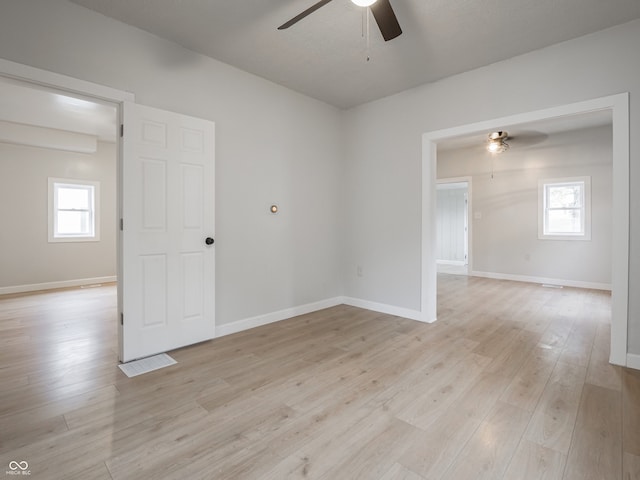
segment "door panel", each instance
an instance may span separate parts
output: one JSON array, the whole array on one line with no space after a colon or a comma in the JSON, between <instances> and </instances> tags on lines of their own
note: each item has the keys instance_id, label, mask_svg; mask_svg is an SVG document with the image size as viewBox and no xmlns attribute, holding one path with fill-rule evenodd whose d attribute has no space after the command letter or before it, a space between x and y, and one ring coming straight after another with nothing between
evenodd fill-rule
<instances>
[{"instance_id":1,"label":"door panel","mask_svg":"<svg viewBox=\"0 0 640 480\"><path fill-rule=\"evenodd\" d=\"M182 318L186 320L201 319L204 315L204 273L203 269L205 261L201 253L187 253L182 255L183 287L183 303Z\"/></svg>"},{"instance_id":2,"label":"door panel","mask_svg":"<svg viewBox=\"0 0 640 480\"><path fill-rule=\"evenodd\" d=\"M452 262L460 264L467 264L467 249L466 245L467 237L467 187L455 188L443 186L437 189L437 260L447 262Z\"/></svg>"},{"instance_id":3,"label":"door panel","mask_svg":"<svg viewBox=\"0 0 640 480\"><path fill-rule=\"evenodd\" d=\"M142 200L143 204L142 215L142 228L145 230L166 231L166 198L167 186L166 184L167 176L166 172L167 168L165 159L160 160L145 158L140 158L141 167L142 169L139 188L142 193Z\"/></svg>"},{"instance_id":4,"label":"door panel","mask_svg":"<svg viewBox=\"0 0 640 480\"><path fill-rule=\"evenodd\" d=\"M121 349L121 361L128 361L210 339L215 336L215 266L214 245L205 245L205 237L214 237L214 124L208 121L125 102L122 177L122 213L124 224L122 235L122 305L123 317Z\"/></svg>"}]
</instances>

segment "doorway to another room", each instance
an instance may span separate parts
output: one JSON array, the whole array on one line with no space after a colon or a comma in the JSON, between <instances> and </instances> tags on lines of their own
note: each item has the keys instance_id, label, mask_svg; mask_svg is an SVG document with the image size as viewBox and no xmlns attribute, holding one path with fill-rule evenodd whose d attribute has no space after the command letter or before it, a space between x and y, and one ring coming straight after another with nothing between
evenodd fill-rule
<instances>
[{"instance_id":1,"label":"doorway to another room","mask_svg":"<svg viewBox=\"0 0 640 480\"><path fill-rule=\"evenodd\" d=\"M2 270L0 274L0 294L11 294L110 283L116 282L117 257L116 253L117 181L117 105L24 81L0 75L1 132L0 137L0 198L5 206L13 206L3 210L3 221L15 233L2 237Z\"/></svg>"},{"instance_id":2,"label":"doorway to another room","mask_svg":"<svg viewBox=\"0 0 640 480\"><path fill-rule=\"evenodd\" d=\"M115 139L111 145L112 155L111 199L100 201L104 185L84 177L90 165L78 165L55 174L48 171L49 164L45 162L31 172L41 176L37 183L45 186L45 192L31 195L30 204L47 197L46 191L66 193L66 199L79 197L76 193L96 195L87 208L75 206L60 208L53 201L54 210L38 206L43 216L37 235L29 235L44 243L30 248L31 253L51 249L69 251L55 234L67 235L72 226L86 237L70 243L87 248L99 241L111 244L111 256L93 253L92 258L103 260L109 256L110 282L117 281L117 308L118 358L124 362L210 339L215 336L214 175L215 156L214 125L212 121L134 104L134 94L0 59L0 76L9 85L27 86L49 93L54 105L65 104L71 108L75 122L81 124L93 106L108 105L109 118L106 128ZM52 267L51 261L34 259L30 252L23 256L31 261L22 263L30 267L37 265L60 271L82 281L64 285L12 279L4 293L11 294L87 284L87 276L71 270L86 266L90 262L70 256L68 252L62 264ZM59 115L52 115L54 125L36 125L45 143L50 143L52 132L64 130ZM48 210L50 226L58 211L68 220L71 216L76 220L61 228L47 229ZM112 211L109 215L94 216L98 202ZM81 132L75 135L81 143L90 143L91 132ZM3 178L14 180L15 169L11 168ZM23 119L12 119L22 134ZM64 146L70 139L64 135L56 141ZM84 224L94 218L95 229ZM35 136L32 131L22 136L30 139ZM167 298L167 302L155 302L156 298ZM15 109L22 112L20 104Z\"/></svg>"},{"instance_id":3,"label":"doorway to another room","mask_svg":"<svg viewBox=\"0 0 640 480\"><path fill-rule=\"evenodd\" d=\"M461 275L468 275L469 267L469 220L468 222L470 180L462 179L438 179L436 204L437 214L437 257L436 261L438 273Z\"/></svg>"},{"instance_id":4,"label":"doorway to another room","mask_svg":"<svg viewBox=\"0 0 640 480\"><path fill-rule=\"evenodd\" d=\"M609 131L608 154L611 166L609 180L611 211L607 233L599 236L610 242L608 263L610 279L606 281L608 289L612 290L610 352L610 363L627 366L627 335L629 251L629 225L628 221L629 203L628 173L629 169L629 148L628 93L615 95L501 118L423 134L423 202L422 287L421 312L424 322L437 320L437 225L437 180L439 172L445 177L456 177L456 172L441 172L437 162L441 145L444 141L475 137L486 139L488 132L507 129L511 132L514 128L536 128L548 121L558 124L584 118L598 119L603 115L608 117ZM476 203L473 212L473 222L481 220L484 227L496 232L509 233L510 222L501 221L496 223L494 214L496 203L483 205ZM478 262L486 257L475 248L476 257L471 274L475 276L489 276ZM517 141L523 143L541 140L528 134L537 132L522 131ZM520 263L529 262L534 256L527 250L515 257ZM527 218L535 217L538 203L534 196L532 201L527 200L531 214ZM494 180L494 165L491 163L483 178L488 182ZM507 235L499 238L507 241L507 252L513 253L513 243ZM511 204L505 204L506 198L501 190L500 204L509 208ZM535 238L539 235L535 221L533 227ZM480 186L474 176L474 188L476 192ZM501 259L504 255L500 251L493 259ZM481 169L481 164L474 164L474 169ZM532 190L538 191L537 185L533 185ZM503 279L517 280L501 275ZM507 167L504 173L512 174ZM518 202L524 204L524 197Z\"/></svg>"}]
</instances>

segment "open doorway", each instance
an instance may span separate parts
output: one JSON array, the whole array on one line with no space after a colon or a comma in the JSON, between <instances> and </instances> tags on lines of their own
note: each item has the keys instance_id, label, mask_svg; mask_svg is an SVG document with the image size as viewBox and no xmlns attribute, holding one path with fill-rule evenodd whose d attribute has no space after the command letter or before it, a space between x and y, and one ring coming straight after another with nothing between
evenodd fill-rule
<instances>
[{"instance_id":1,"label":"open doorway","mask_svg":"<svg viewBox=\"0 0 640 480\"><path fill-rule=\"evenodd\" d=\"M613 140L612 173L613 207L611 235L612 246L611 275L612 303L610 362L617 365L627 365L628 284L629 252L629 187L628 183L629 161L629 145L628 94L624 93L607 97L541 110L424 134L423 139L423 205L422 280L422 318L426 321L434 321L437 317L436 292L437 288L436 251L436 194L438 143L446 139L459 138L475 135L484 135L488 132L506 129L505 126L514 126L551 119L565 119L596 111L609 111L612 119L612 136Z\"/></svg>"},{"instance_id":2,"label":"open doorway","mask_svg":"<svg viewBox=\"0 0 640 480\"><path fill-rule=\"evenodd\" d=\"M458 275L468 275L470 254L469 249L469 239L470 233L469 224L470 178L449 178L447 179L438 179L436 204L437 212L437 265L438 273L442 273Z\"/></svg>"},{"instance_id":3,"label":"open doorway","mask_svg":"<svg viewBox=\"0 0 640 480\"><path fill-rule=\"evenodd\" d=\"M450 250L454 248L457 234L459 252L462 246L461 234L463 227L462 215L464 184L456 183L450 176L468 175L474 183L472 223L474 230L474 263L470 275L478 277L521 281L558 286L611 290L612 224L612 120L610 111L604 110L562 119L549 120L508 127L508 149L501 153L488 152L487 135L474 135L460 139L445 140L438 145L437 223L438 237L438 271L443 272L441 263L459 265ZM574 219L570 230L544 233L542 221L549 212L542 185L562 185L567 182L576 182L571 187L580 190L580 195L575 197L572 209L554 208L551 213Z\"/></svg>"},{"instance_id":4,"label":"open doorway","mask_svg":"<svg viewBox=\"0 0 640 480\"><path fill-rule=\"evenodd\" d=\"M117 206L117 105L20 80L0 76L0 125L0 169L0 194L3 205L12 206L4 211L3 224L12 226L13 234L3 234L2 267L0 274L0 295L115 282L117 265L116 228Z\"/></svg>"},{"instance_id":5,"label":"open doorway","mask_svg":"<svg viewBox=\"0 0 640 480\"><path fill-rule=\"evenodd\" d=\"M112 225L116 233L117 319L119 360L128 361L211 339L215 336L215 319L214 282L215 277L214 222L215 122L135 104L133 94L0 59L0 76L31 83L55 91L56 95L91 104L107 103L112 106L117 118L116 147L117 170L116 181L116 214ZM76 186L71 181L59 183L69 189ZM157 303L157 298L168 298L166 302Z\"/></svg>"},{"instance_id":6,"label":"open doorway","mask_svg":"<svg viewBox=\"0 0 640 480\"><path fill-rule=\"evenodd\" d=\"M117 219L121 218L122 212L122 205L120 200L121 180L122 150L118 126L122 115L122 107L125 101L134 102L133 94L108 87L13 62L0 58L0 77L21 87L27 86L49 92L52 99L56 98L65 101L71 106L75 105L76 123L80 123L87 119L76 110L93 105L100 105L109 106L110 110L116 116L110 115L106 127L116 139L113 145L114 156L113 160L116 170L115 180L113 187L115 194L114 208L116 217L112 225L118 239L115 243L116 261L116 282L120 277L121 253L119 229ZM120 290L122 282L118 282L117 301L117 311L121 311L122 295ZM25 119L14 121L17 125L28 123ZM43 127L56 130L56 123L52 124ZM25 287L15 291L26 291L37 288ZM25 265L31 265L29 257L25 257ZM18 111L24 114L24 110L18 104ZM74 286L74 282L69 285L57 285L60 286ZM54 114L54 123L58 117ZM48 178L43 181L48 184ZM113 268L113 262L109 265Z\"/></svg>"}]
</instances>

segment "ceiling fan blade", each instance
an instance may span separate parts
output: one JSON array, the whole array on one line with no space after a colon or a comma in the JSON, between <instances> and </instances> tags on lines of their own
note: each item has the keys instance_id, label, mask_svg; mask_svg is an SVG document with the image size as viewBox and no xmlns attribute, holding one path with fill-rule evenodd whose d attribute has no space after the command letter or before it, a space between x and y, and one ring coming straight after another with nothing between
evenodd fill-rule
<instances>
[{"instance_id":1,"label":"ceiling fan blade","mask_svg":"<svg viewBox=\"0 0 640 480\"><path fill-rule=\"evenodd\" d=\"M402 31L395 14L389 1L390 0L377 0L370 8L385 41L388 41L400 35Z\"/></svg>"},{"instance_id":2,"label":"ceiling fan blade","mask_svg":"<svg viewBox=\"0 0 640 480\"><path fill-rule=\"evenodd\" d=\"M283 30L288 28L325 5L333 0L321 0L301 13L285 23L278 28L278 30Z\"/></svg>"}]
</instances>

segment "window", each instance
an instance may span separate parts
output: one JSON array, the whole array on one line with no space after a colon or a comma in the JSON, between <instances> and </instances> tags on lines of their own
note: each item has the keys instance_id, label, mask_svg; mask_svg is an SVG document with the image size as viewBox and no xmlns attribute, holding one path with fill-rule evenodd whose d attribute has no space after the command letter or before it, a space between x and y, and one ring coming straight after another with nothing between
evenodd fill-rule
<instances>
[{"instance_id":1,"label":"window","mask_svg":"<svg viewBox=\"0 0 640 480\"><path fill-rule=\"evenodd\" d=\"M99 182L80 180L49 178L49 242L99 241L100 237L99 226Z\"/></svg>"},{"instance_id":2,"label":"window","mask_svg":"<svg viewBox=\"0 0 640 480\"><path fill-rule=\"evenodd\" d=\"M543 239L584 240L591 240L590 209L590 177L579 177L575 178L542 180L539 183L539 219L538 238Z\"/></svg>"}]
</instances>

